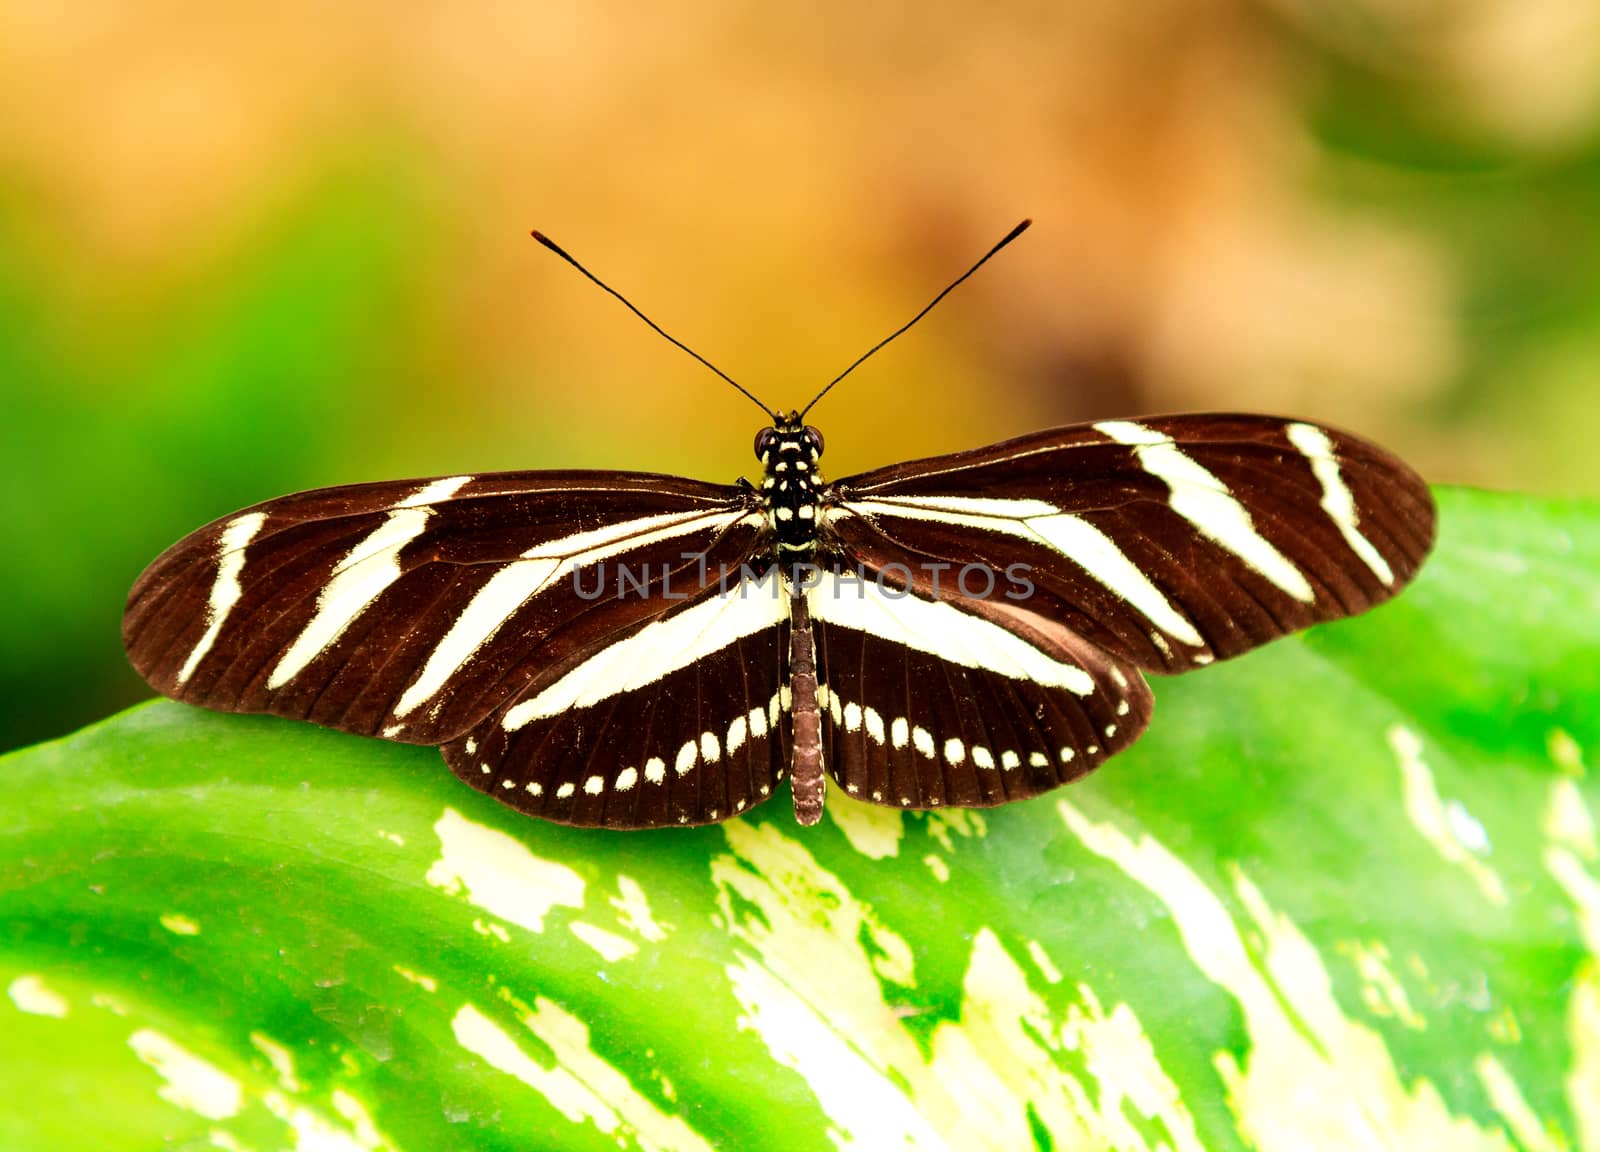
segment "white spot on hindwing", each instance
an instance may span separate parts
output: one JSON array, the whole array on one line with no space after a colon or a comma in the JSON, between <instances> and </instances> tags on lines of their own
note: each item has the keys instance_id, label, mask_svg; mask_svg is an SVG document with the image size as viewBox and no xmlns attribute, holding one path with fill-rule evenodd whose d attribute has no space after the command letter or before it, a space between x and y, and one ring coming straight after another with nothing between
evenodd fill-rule
<instances>
[{"instance_id":1,"label":"white spot on hindwing","mask_svg":"<svg viewBox=\"0 0 1600 1152\"><path fill-rule=\"evenodd\" d=\"M645 778L650 784L661 784L665 778L665 763L660 757L652 757L646 763L644 771Z\"/></svg>"},{"instance_id":2,"label":"white spot on hindwing","mask_svg":"<svg viewBox=\"0 0 1600 1152\"><path fill-rule=\"evenodd\" d=\"M674 766L676 773L680 776L687 774L693 768L698 752L695 740L689 740L679 749Z\"/></svg>"},{"instance_id":3,"label":"white spot on hindwing","mask_svg":"<svg viewBox=\"0 0 1600 1152\"><path fill-rule=\"evenodd\" d=\"M632 767L626 767L618 775L613 786L617 792L626 792L633 788L637 780L637 770Z\"/></svg>"},{"instance_id":4,"label":"white spot on hindwing","mask_svg":"<svg viewBox=\"0 0 1600 1152\"><path fill-rule=\"evenodd\" d=\"M557 799L566 799L572 796L575 791L575 785L571 782L567 782L560 785L557 790L556 795Z\"/></svg>"},{"instance_id":5,"label":"white spot on hindwing","mask_svg":"<svg viewBox=\"0 0 1600 1152\"><path fill-rule=\"evenodd\" d=\"M726 751L731 759L745 743L747 730L747 717L742 714L733 720L729 727L725 743Z\"/></svg>"}]
</instances>

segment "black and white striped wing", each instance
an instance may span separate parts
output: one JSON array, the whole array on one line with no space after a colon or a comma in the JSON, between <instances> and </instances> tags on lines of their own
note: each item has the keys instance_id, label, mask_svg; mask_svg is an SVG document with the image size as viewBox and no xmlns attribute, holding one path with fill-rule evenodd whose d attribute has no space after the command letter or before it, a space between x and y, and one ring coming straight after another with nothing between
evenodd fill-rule
<instances>
[{"instance_id":1,"label":"black and white striped wing","mask_svg":"<svg viewBox=\"0 0 1600 1152\"><path fill-rule=\"evenodd\" d=\"M1151 692L1135 668L1064 627L1019 607L991 602L924 598L893 587L892 575L869 572L865 577L826 575L809 596L816 635L820 700L824 710L824 760L833 779L857 799L905 808L986 807L1037 795L1083 775L1138 738L1151 717Z\"/></svg>"},{"instance_id":2,"label":"black and white striped wing","mask_svg":"<svg viewBox=\"0 0 1600 1152\"><path fill-rule=\"evenodd\" d=\"M827 513L831 548L868 568L903 573L923 594L1020 604L1141 669L1171 673L1223 659L1312 624L1358 613L1396 594L1415 573L1434 538L1434 507L1424 481L1396 457L1357 437L1321 426L1265 416L1207 414L1097 423L1043 432L979 450L897 465L839 481Z\"/></svg>"},{"instance_id":3,"label":"black and white striped wing","mask_svg":"<svg viewBox=\"0 0 1600 1152\"><path fill-rule=\"evenodd\" d=\"M444 746L445 758L462 779L528 814L570 825L639 828L712 823L743 812L772 796L788 765L790 696L784 679L790 628L788 592L774 571L729 579L727 591L682 604L604 645L549 663L521 693L472 731Z\"/></svg>"},{"instance_id":4,"label":"black and white striped wing","mask_svg":"<svg viewBox=\"0 0 1600 1152\"><path fill-rule=\"evenodd\" d=\"M133 586L124 620L124 643L135 667L155 689L178 699L225 711L274 713L367 735L440 745L476 727L552 667L561 666L679 606L684 595L700 595L701 574L727 564L736 569L759 543L762 521L742 489L642 473L536 472L356 485L308 492L261 504L196 531L159 557ZM619 572L640 583L617 595Z\"/></svg>"}]
</instances>

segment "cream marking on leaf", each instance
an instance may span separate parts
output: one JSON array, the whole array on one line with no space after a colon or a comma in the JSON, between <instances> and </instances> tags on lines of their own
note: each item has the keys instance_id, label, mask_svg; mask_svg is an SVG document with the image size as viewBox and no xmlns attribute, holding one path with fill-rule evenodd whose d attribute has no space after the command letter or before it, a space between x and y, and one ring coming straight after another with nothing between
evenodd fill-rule
<instances>
[{"instance_id":1,"label":"cream marking on leaf","mask_svg":"<svg viewBox=\"0 0 1600 1152\"><path fill-rule=\"evenodd\" d=\"M1125 420L1095 423L1095 428L1114 441L1132 446L1142 468L1168 485L1170 508L1208 539L1235 556L1283 592L1304 603L1314 602L1315 594L1302 572L1257 531L1248 513L1220 480L1180 449L1167 435Z\"/></svg>"},{"instance_id":2,"label":"cream marking on leaf","mask_svg":"<svg viewBox=\"0 0 1600 1152\"><path fill-rule=\"evenodd\" d=\"M48 987L41 976L31 973L17 976L8 987L7 993L17 1010L26 1014L55 1018L65 1018L69 1013L70 1005L66 998Z\"/></svg>"},{"instance_id":3,"label":"cream marking on leaf","mask_svg":"<svg viewBox=\"0 0 1600 1152\"><path fill-rule=\"evenodd\" d=\"M638 946L631 941L592 924L575 920L569 927L572 935L598 954L609 964L633 956L639 951Z\"/></svg>"},{"instance_id":4,"label":"cream marking on leaf","mask_svg":"<svg viewBox=\"0 0 1600 1152\"><path fill-rule=\"evenodd\" d=\"M179 913L169 913L161 916L160 921L163 928L175 935L186 936L194 936L199 934L201 930L200 925L192 919Z\"/></svg>"},{"instance_id":5,"label":"cream marking on leaf","mask_svg":"<svg viewBox=\"0 0 1600 1152\"><path fill-rule=\"evenodd\" d=\"M267 519L266 513L251 513L237 518L224 529L219 541L217 557L217 572L210 591L206 610L207 628L177 674L177 683L184 684L190 678L200 662L211 649L229 614L242 595L241 577L246 559L245 549Z\"/></svg>"},{"instance_id":6,"label":"cream marking on leaf","mask_svg":"<svg viewBox=\"0 0 1600 1152\"><path fill-rule=\"evenodd\" d=\"M645 891L637 881L626 875L620 873L617 878L618 895L610 898L608 902L617 912L622 925L626 930L651 943L659 943L665 940L672 926L658 923L653 917Z\"/></svg>"},{"instance_id":7,"label":"cream marking on leaf","mask_svg":"<svg viewBox=\"0 0 1600 1152\"><path fill-rule=\"evenodd\" d=\"M1329 438L1321 428L1305 423L1290 423L1285 432L1291 444L1307 458L1323 491L1321 507L1339 529L1347 544L1385 585L1393 585L1394 577L1391 567L1369 540L1359 530L1358 512L1351 492L1344 480L1337 455Z\"/></svg>"},{"instance_id":8,"label":"cream marking on leaf","mask_svg":"<svg viewBox=\"0 0 1600 1152\"><path fill-rule=\"evenodd\" d=\"M1050 985L1062 983L1063 978L1062 974L1052 961L1039 941L1030 939L1027 943L1027 950L1036 967Z\"/></svg>"},{"instance_id":9,"label":"cream marking on leaf","mask_svg":"<svg viewBox=\"0 0 1600 1152\"><path fill-rule=\"evenodd\" d=\"M393 971L401 977L431 993L438 992L438 982L435 978L416 972L398 964L393 966Z\"/></svg>"},{"instance_id":10,"label":"cream marking on leaf","mask_svg":"<svg viewBox=\"0 0 1600 1152\"><path fill-rule=\"evenodd\" d=\"M1567 1152L1568 1145L1545 1128L1506 1068L1492 1054L1482 1053L1474 1063L1474 1071L1491 1105L1504 1121L1521 1152Z\"/></svg>"},{"instance_id":11,"label":"cream marking on leaf","mask_svg":"<svg viewBox=\"0 0 1600 1152\"><path fill-rule=\"evenodd\" d=\"M1394 1019L1408 1029L1420 1031L1426 1029L1426 1022L1413 1007L1402 982L1391 966L1388 949L1382 941L1373 941L1369 944L1354 940L1341 942L1336 946L1339 952L1349 957L1362 982L1362 1000L1373 1015Z\"/></svg>"},{"instance_id":12,"label":"cream marking on leaf","mask_svg":"<svg viewBox=\"0 0 1600 1152\"><path fill-rule=\"evenodd\" d=\"M513 1036L498 1022L470 1003L463 1006L452 1019L452 1031L458 1044L500 1072L512 1076L546 1099L571 1124L586 1124L623 1146L690 1152L711 1152L711 1146L679 1118L665 1115L618 1070L596 1054L590 1045L588 1027L582 1020L542 997L536 998L533 1009L523 1011L519 1021L538 1039L540 1048L554 1057L534 1058L522 1049Z\"/></svg>"},{"instance_id":13,"label":"cream marking on leaf","mask_svg":"<svg viewBox=\"0 0 1600 1152\"><path fill-rule=\"evenodd\" d=\"M1413 826L1446 862L1463 870L1492 905L1503 906L1508 902L1508 895L1500 876L1464 842L1453 828L1446 805L1439 793L1431 771L1423 758L1423 745L1419 735L1397 723L1387 731L1388 742L1399 763L1406 812Z\"/></svg>"},{"instance_id":14,"label":"cream marking on leaf","mask_svg":"<svg viewBox=\"0 0 1600 1152\"><path fill-rule=\"evenodd\" d=\"M835 802L830 800L826 810L856 852L872 860L879 860L897 856L904 831L904 816L897 810L866 803ZM881 793L873 793L873 800L881 800Z\"/></svg>"},{"instance_id":15,"label":"cream marking on leaf","mask_svg":"<svg viewBox=\"0 0 1600 1152\"><path fill-rule=\"evenodd\" d=\"M238 1080L180 1045L164 1034L148 1027L130 1034L128 1044L138 1058L156 1072L164 1082L156 1094L176 1107L212 1120L223 1120L238 1115L243 1105L243 1090Z\"/></svg>"},{"instance_id":16,"label":"cream marking on leaf","mask_svg":"<svg viewBox=\"0 0 1600 1152\"><path fill-rule=\"evenodd\" d=\"M920 1045L903 1023L903 1005L884 985L917 986L913 953L904 940L881 923L870 908L794 840L764 826L729 831L733 855L713 861L713 879L724 892L718 903L738 945L727 973L743 1013L739 1023L759 1037L779 1064L797 1071L826 1114L831 1142L839 1149L929 1149L944 1152L1013 1152L1045 1143L1034 1132L1042 1127L1054 1148L1202 1152L1195 1126L1132 1011L1122 1004L1107 1014L1085 987L1065 1016L1030 990L1028 979L989 927L977 929L954 1019L937 1022ZM760 915L737 914L740 907L754 907Z\"/></svg>"},{"instance_id":17,"label":"cream marking on leaf","mask_svg":"<svg viewBox=\"0 0 1600 1152\"><path fill-rule=\"evenodd\" d=\"M892 596L874 582L828 572L808 593L812 617L830 625L862 632L936 656L945 661L1086 696L1094 691L1094 681L1082 667L1056 660L1008 630L942 602Z\"/></svg>"},{"instance_id":18,"label":"cream marking on leaf","mask_svg":"<svg viewBox=\"0 0 1600 1152\"><path fill-rule=\"evenodd\" d=\"M252 1044L267 1060L272 1067L280 1085L286 1091L297 1093L305 1090L304 1082L300 1081L295 1071L292 1053L287 1048L259 1031L250 1033L249 1038Z\"/></svg>"},{"instance_id":19,"label":"cream marking on leaf","mask_svg":"<svg viewBox=\"0 0 1600 1152\"><path fill-rule=\"evenodd\" d=\"M746 579L725 595L714 596L650 623L624 639L608 645L530 699L521 702L506 711L501 724L506 731L516 731L531 721L549 718L654 684L668 675L691 666L748 636L779 625L788 618L789 607L775 572L756 580Z\"/></svg>"},{"instance_id":20,"label":"cream marking on leaf","mask_svg":"<svg viewBox=\"0 0 1600 1152\"><path fill-rule=\"evenodd\" d=\"M1217 1050L1211 1058L1225 1086L1243 1144L1264 1149L1291 1148L1308 1152L1385 1152L1392 1149L1449 1149L1453 1152L1510 1152L1502 1131L1450 1113L1437 1087L1408 1068L1402 1075L1379 1032L1346 1017L1335 995L1333 979L1313 945L1262 894L1238 868L1233 870L1234 891L1250 916L1245 931L1261 943L1249 945L1221 899L1180 859L1147 834L1132 838L1113 823L1093 822L1067 800L1056 804L1067 828L1091 851L1114 864L1164 904L1191 959L1202 974L1230 994L1239 1006L1248 1042ZM1248 1053L1242 1066L1235 1051Z\"/></svg>"},{"instance_id":21,"label":"cream marking on leaf","mask_svg":"<svg viewBox=\"0 0 1600 1152\"><path fill-rule=\"evenodd\" d=\"M469 903L497 917L536 933L543 931L545 917L557 906L582 908L586 882L570 867L536 856L519 841L499 831L468 820L448 808L434 826L442 851L425 876L430 885L466 899Z\"/></svg>"}]
</instances>

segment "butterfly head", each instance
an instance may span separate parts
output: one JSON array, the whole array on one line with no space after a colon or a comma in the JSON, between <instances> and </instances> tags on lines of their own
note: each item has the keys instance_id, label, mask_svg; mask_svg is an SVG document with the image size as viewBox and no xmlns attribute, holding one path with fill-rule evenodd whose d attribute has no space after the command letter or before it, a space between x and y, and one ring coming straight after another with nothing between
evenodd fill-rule
<instances>
[{"instance_id":1,"label":"butterfly head","mask_svg":"<svg viewBox=\"0 0 1600 1152\"><path fill-rule=\"evenodd\" d=\"M799 413L792 410L786 415L773 412L773 425L758 431L754 443L754 451L770 475L775 464L802 462L806 467L785 469L789 471L812 471L824 448L823 435L816 428L803 424Z\"/></svg>"}]
</instances>

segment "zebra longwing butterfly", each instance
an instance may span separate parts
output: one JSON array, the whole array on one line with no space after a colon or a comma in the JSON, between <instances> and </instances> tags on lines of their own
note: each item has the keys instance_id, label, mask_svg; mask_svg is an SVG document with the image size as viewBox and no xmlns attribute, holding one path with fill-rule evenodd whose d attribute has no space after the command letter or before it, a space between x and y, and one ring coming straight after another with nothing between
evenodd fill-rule
<instances>
[{"instance_id":1,"label":"zebra longwing butterfly","mask_svg":"<svg viewBox=\"0 0 1600 1152\"><path fill-rule=\"evenodd\" d=\"M716 823L762 803L790 773L796 817L805 825L820 819L826 776L856 799L907 809L990 806L1037 795L1085 774L1138 738L1152 717L1146 674L1187 672L1316 623L1359 613L1397 593L1417 571L1434 538L1434 510L1426 484L1396 457L1354 436L1309 422L1258 415L1179 415L1061 427L967 452L902 463L827 484L818 470L824 438L797 413L763 409L772 419L754 441L764 478L725 485L633 472L542 471L361 484L304 492L253 506L192 533L153 562L130 591L123 635L132 664L161 693L213 709L277 714L389 740L437 745L460 778L522 812L566 824L631 829ZM1027 226L1026 221L935 298L936 303Z\"/></svg>"}]
</instances>

